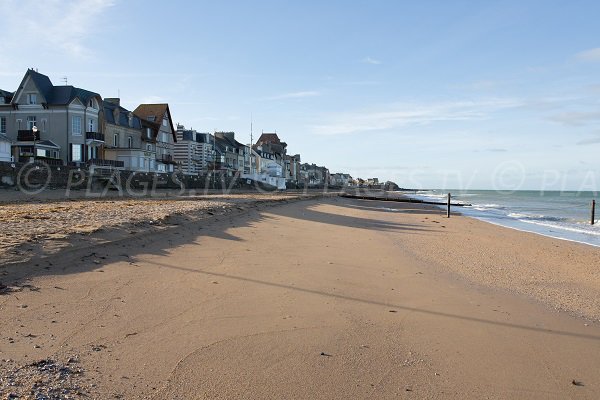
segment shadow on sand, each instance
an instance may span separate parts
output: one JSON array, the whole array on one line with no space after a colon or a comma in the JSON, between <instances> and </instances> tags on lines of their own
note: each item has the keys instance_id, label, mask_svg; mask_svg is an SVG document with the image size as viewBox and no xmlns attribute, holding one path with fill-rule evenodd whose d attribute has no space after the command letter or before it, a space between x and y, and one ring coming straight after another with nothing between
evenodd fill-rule
<instances>
[{"instance_id":1,"label":"shadow on sand","mask_svg":"<svg viewBox=\"0 0 600 400\"><path fill-rule=\"evenodd\" d=\"M441 210L424 208L366 200L346 199L337 198L326 200L307 200L288 208L285 204L274 206L257 205L247 206L242 210L225 211L210 218L190 221L186 216L178 216L169 219L164 227L150 229L144 232L115 240L106 244L77 248L27 262L0 268L0 278L5 284L22 285L26 281L35 277L51 275L73 274L101 269L105 265L126 259L135 260L136 256L146 255L166 256L179 246L193 243L203 237L213 237L225 240L239 241L243 239L226 232L230 227L251 227L275 217L283 217L360 229L400 232L408 234L420 234L435 230L423 226L391 222L385 217L389 213L420 213L426 215L441 215ZM547 329L537 327L472 317L468 315L451 314L432 310L376 301L366 298L362 298L256 279L252 277L221 273L149 261L147 256L143 262L166 268L227 279L242 281L252 285L262 285L354 302L358 302L391 309L403 310L446 318L452 318L479 324L486 324L548 334L574 337L593 340L600 340L600 336ZM332 214L317 210L317 204L326 202L353 212L357 210L376 211L381 212L380 218L364 218L338 214ZM11 296L10 292L4 294Z\"/></svg>"}]
</instances>

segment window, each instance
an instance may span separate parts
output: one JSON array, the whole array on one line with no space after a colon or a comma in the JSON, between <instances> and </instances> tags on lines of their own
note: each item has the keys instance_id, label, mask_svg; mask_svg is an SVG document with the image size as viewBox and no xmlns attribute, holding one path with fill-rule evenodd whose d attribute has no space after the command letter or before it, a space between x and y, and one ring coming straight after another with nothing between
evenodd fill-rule
<instances>
[{"instance_id":1,"label":"window","mask_svg":"<svg viewBox=\"0 0 600 400\"><path fill-rule=\"evenodd\" d=\"M38 148L37 150L36 148L36 156L39 157L47 157L47 150Z\"/></svg>"},{"instance_id":2,"label":"window","mask_svg":"<svg viewBox=\"0 0 600 400\"><path fill-rule=\"evenodd\" d=\"M128 148L130 148L130 150L133 146L133 140L131 136L129 136L128 139Z\"/></svg>"},{"instance_id":3,"label":"window","mask_svg":"<svg viewBox=\"0 0 600 400\"><path fill-rule=\"evenodd\" d=\"M162 123L163 126L166 127L168 126L168 123L167 118L163 118Z\"/></svg>"},{"instance_id":4,"label":"window","mask_svg":"<svg viewBox=\"0 0 600 400\"><path fill-rule=\"evenodd\" d=\"M72 119L72 131L73 135L81 135L82 133L82 118L79 116L74 116Z\"/></svg>"},{"instance_id":5,"label":"window","mask_svg":"<svg viewBox=\"0 0 600 400\"><path fill-rule=\"evenodd\" d=\"M46 131L46 127L47 121L46 119L43 119L41 120L42 124L42 132L45 132Z\"/></svg>"},{"instance_id":6,"label":"window","mask_svg":"<svg viewBox=\"0 0 600 400\"><path fill-rule=\"evenodd\" d=\"M151 139L152 137L152 133L151 128L146 128L146 134L147 138Z\"/></svg>"},{"instance_id":7,"label":"window","mask_svg":"<svg viewBox=\"0 0 600 400\"><path fill-rule=\"evenodd\" d=\"M89 125L88 132L95 132L94 126L95 124L94 125L94 121L93 119L89 119Z\"/></svg>"},{"instance_id":8,"label":"window","mask_svg":"<svg viewBox=\"0 0 600 400\"><path fill-rule=\"evenodd\" d=\"M147 151L152 151L152 145L151 144L147 144Z\"/></svg>"},{"instance_id":9,"label":"window","mask_svg":"<svg viewBox=\"0 0 600 400\"><path fill-rule=\"evenodd\" d=\"M32 93L28 94L27 95L27 104L28 104L32 105L37 104L37 95Z\"/></svg>"},{"instance_id":10,"label":"window","mask_svg":"<svg viewBox=\"0 0 600 400\"><path fill-rule=\"evenodd\" d=\"M0 133L6 134L7 130L7 121L6 117L0 117Z\"/></svg>"},{"instance_id":11,"label":"window","mask_svg":"<svg viewBox=\"0 0 600 400\"><path fill-rule=\"evenodd\" d=\"M148 116L147 119L149 121L154 122L156 118L154 117L156 116Z\"/></svg>"},{"instance_id":12,"label":"window","mask_svg":"<svg viewBox=\"0 0 600 400\"><path fill-rule=\"evenodd\" d=\"M33 128L36 124L36 116L28 116L27 119L27 129L29 130L33 129Z\"/></svg>"},{"instance_id":13,"label":"window","mask_svg":"<svg viewBox=\"0 0 600 400\"><path fill-rule=\"evenodd\" d=\"M113 143L114 147L119 147L119 136L118 134L114 134L113 139Z\"/></svg>"},{"instance_id":14,"label":"window","mask_svg":"<svg viewBox=\"0 0 600 400\"><path fill-rule=\"evenodd\" d=\"M71 144L71 161L77 162L81 162L82 160L82 145L76 144Z\"/></svg>"}]
</instances>

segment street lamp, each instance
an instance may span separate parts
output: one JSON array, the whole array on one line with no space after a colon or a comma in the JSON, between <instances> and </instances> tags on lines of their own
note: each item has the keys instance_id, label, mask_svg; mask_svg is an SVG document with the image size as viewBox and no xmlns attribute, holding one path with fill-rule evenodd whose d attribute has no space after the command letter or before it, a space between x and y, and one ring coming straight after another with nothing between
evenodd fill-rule
<instances>
[{"instance_id":1,"label":"street lamp","mask_svg":"<svg viewBox=\"0 0 600 400\"><path fill-rule=\"evenodd\" d=\"M35 147L38 130L37 126L33 125L32 127L33 137L33 155L34 161L37 156L36 148Z\"/></svg>"}]
</instances>

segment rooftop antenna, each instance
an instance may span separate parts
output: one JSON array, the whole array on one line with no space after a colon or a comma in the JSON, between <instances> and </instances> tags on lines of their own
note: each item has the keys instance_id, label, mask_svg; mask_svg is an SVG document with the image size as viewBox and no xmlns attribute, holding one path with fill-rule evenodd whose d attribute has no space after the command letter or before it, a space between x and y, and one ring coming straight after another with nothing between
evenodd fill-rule
<instances>
[{"instance_id":1,"label":"rooftop antenna","mask_svg":"<svg viewBox=\"0 0 600 400\"><path fill-rule=\"evenodd\" d=\"M66 87L68 84L68 80L67 76L64 76L62 79Z\"/></svg>"}]
</instances>

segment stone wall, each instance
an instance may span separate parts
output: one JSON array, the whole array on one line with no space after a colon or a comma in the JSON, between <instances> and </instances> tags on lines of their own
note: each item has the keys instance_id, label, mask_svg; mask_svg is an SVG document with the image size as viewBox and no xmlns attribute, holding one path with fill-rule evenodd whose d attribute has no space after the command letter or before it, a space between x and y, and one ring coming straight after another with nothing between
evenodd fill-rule
<instances>
[{"instance_id":1,"label":"stone wall","mask_svg":"<svg viewBox=\"0 0 600 400\"><path fill-rule=\"evenodd\" d=\"M50 166L42 162L28 163L14 163L0 162L0 187L14 187L20 190L34 193L41 190L46 189L92 190L96 191L106 189L129 190L176 189L219 189L223 190L238 189L245 189L270 190L254 183L249 184L238 176L230 177L220 173L205 175L191 176L178 173L150 173L116 170L89 169L66 166Z\"/></svg>"}]
</instances>

